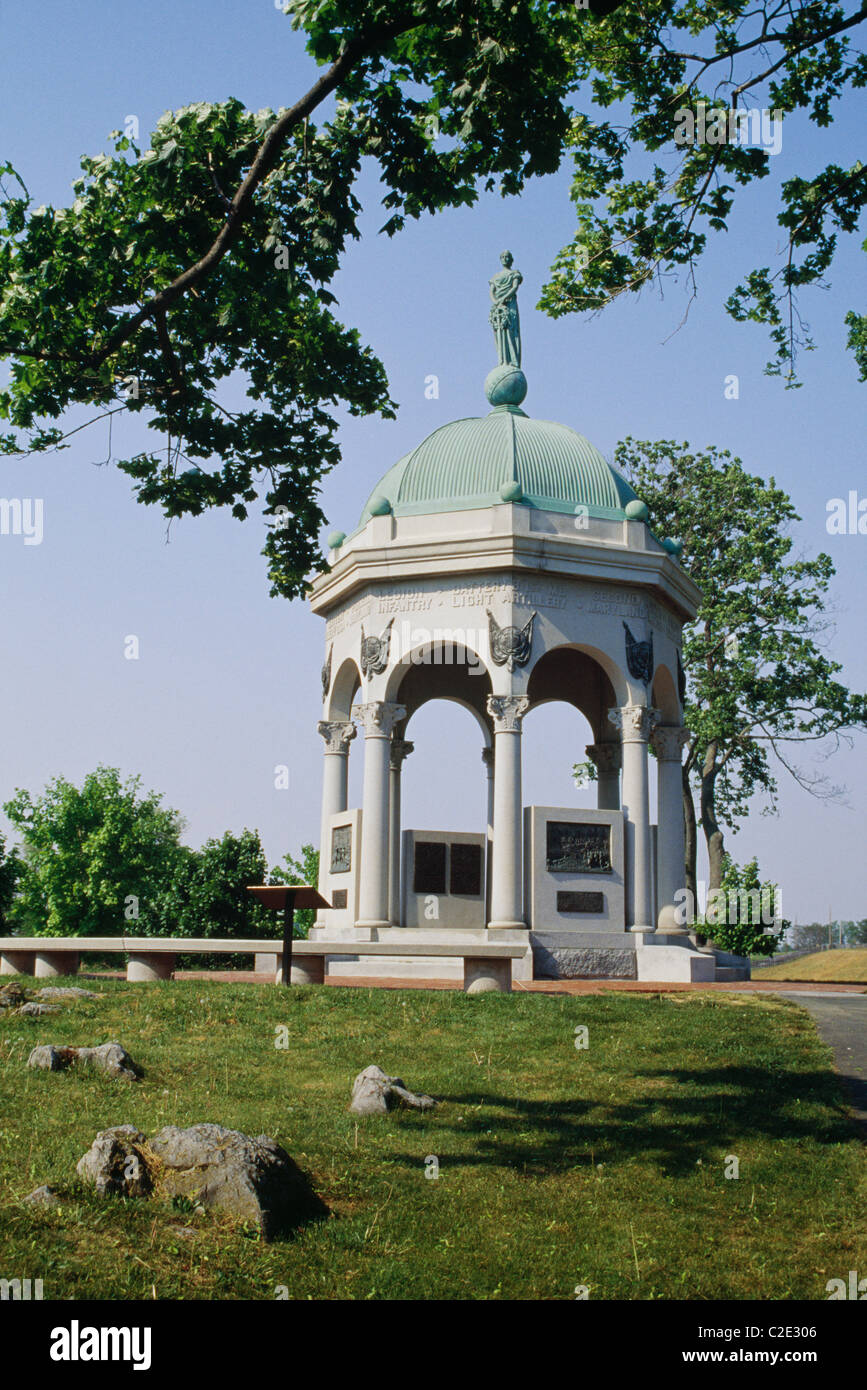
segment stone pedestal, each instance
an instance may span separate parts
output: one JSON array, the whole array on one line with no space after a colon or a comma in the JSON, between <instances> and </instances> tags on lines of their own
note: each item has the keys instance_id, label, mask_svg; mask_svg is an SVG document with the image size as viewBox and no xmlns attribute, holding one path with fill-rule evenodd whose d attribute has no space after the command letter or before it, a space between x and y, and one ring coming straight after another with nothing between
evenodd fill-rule
<instances>
[{"instance_id":1,"label":"stone pedestal","mask_svg":"<svg viewBox=\"0 0 867 1390\"><path fill-rule=\"evenodd\" d=\"M34 957L34 973L37 978L50 978L77 974L79 967L80 956L77 952L69 951L57 952L36 950Z\"/></svg>"},{"instance_id":2,"label":"stone pedestal","mask_svg":"<svg viewBox=\"0 0 867 1390\"><path fill-rule=\"evenodd\" d=\"M0 956L0 975L26 974L31 976L34 972L34 951L5 950Z\"/></svg>"},{"instance_id":3,"label":"stone pedestal","mask_svg":"<svg viewBox=\"0 0 867 1390\"><path fill-rule=\"evenodd\" d=\"M175 966L175 955L168 952L145 952L139 953L129 952L126 977L129 982L152 982L171 979Z\"/></svg>"},{"instance_id":4,"label":"stone pedestal","mask_svg":"<svg viewBox=\"0 0 867 1390\"><path fill-rule=\"evenodd\" d=\"M508 959L503 960L468 957L464 961L464 990L468 993L495 992L512 992L512 962Z\"/></svg>"}]
</instances>

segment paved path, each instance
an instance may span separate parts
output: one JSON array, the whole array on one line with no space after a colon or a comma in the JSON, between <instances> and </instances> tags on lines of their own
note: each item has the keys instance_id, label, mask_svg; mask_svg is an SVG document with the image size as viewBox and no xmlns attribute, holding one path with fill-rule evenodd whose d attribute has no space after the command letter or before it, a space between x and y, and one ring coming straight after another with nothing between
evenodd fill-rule
<instances>
[{"instance_id":1,"label":"paved path","mask_svg":"<svg viewBox=\"0 0 867 1390\"><path fill-rule=\"evenodd\" d=\"M820 1036L833 1050L836 1070L840 1073L849 1096L852 1114L864 1138L867 1139L867 995L826 995L798 993L798 1002L809 1011L816 1023Z\"/></svg>"}]
</instances>

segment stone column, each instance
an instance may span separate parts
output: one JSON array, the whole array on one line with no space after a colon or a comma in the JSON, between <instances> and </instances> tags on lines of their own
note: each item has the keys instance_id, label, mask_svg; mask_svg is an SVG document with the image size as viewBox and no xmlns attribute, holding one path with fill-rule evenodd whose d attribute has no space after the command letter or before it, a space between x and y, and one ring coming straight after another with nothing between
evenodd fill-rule
<instances>
[{"instance_id":1,"label":"stone column","mask_svg":"<svg viewBox=\"0 0 867 1390\"><path fill-rule=\"evenodd\" d=\"M363 726L365 739L365 754L364 769L358 927L370 929L389 926L389 789L391 738L395 724L406 718L406 708L400 705L378 700L354 706L353 714Z\"/></svg>"},{"instance_id":2,"label":"stone column","mask_svg":"<svg viewBox=\"0 0 867 1390\"><path fill-rule=\"evenodd\" d=\"M658 762L657 894L658 904L657 929L668 934L688 935L688 927L676 921L675 892L685 887L685 842L681 766L682 750L691 735L685 727L659 725L652 731L651 740Z\"/></svg>"},{"instance_id":3,"label":"stone column","mask_svg":"<svg viewBox=\"0 0 867 1390\"><path fill-rule=\"evenodd\" d=\"M401 778L403 761L414 749L414 744L393 735L391 740L390 759L389 835L390 853L389 906L389 921L396 926L401 925Z\"/></svg>"},{"instance_id":4,"label":"stone column","mask_svg":"<svg viewBox=\"0 0 867 1390\"><path fill-rule=\"evenodd\" d=\"M319 721L318 731L325 743L321 820L319 888L322 893L330 862L330 846L329 829L331 817L347 809L348 797L348 766L349 744L356 736L356 726L350 721Z\"/></svg>"},{"instance_id":5,"label":"stone column","mask_svg":"<svg viewBox=\"0 0 867 1390\"><path fill-rule=\"evenodd\" d=\"M601 742L586 746L585 751L597 768L597 809L615 810L620 809L620 773L622 761L621 746L618 742Z\"/></svg>"},{"instance_id":6,"label":"stone column","mask_svg":"<svg viewBox=\"0 0 867 1390\"><path fill-rule=\"evenodd\" d=\"M481 756L486 769L487 793L486 831L485 854L485 921L489 922L491 914L492 868L493 819L494 815L494 747L483 748Z\"/></svg>"},{"instance_id":7,"label":"stone column","mask_svg":"<svg viewBox=\"0 0 867 1390\"><path fill-rule=\"evenodd\" d=\"M623 805L626 855L626 920L629 931L649 933L655 929L653 902L649 807L648 739L651 731L660 718L659 712L643 706L630 705L609 711L609 719L621 732L623 772L622 801Z\"/></svg>"},{"instance_id":8,"label":"stone column","mask_svg":"<svg viewBox=\"0 0 867 1390\"><path fill-rule=\"evenodd\" d=\"M525 929L522 862L522 814L521 737L522 720L530 706L527 696L488 696L487 709L494 721L495 745L493 827L493 864L490 920L488 924L490 929Z\"/></svg>"}]
</instances>

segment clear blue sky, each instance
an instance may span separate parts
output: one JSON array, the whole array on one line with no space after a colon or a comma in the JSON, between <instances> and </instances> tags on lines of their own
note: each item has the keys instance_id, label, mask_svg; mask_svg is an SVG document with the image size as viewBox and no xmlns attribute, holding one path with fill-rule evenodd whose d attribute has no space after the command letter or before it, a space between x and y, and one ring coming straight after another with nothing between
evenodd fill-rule
<instances>
[{"instance_id":1,"label":"clear blue sky","mask_svg":"<svg viewBox=\"0 0 867 1390\"><path fill-rule=\"evenodd\" d=\"M330 524L350 532L375 481L396 459L446 420L485 412L482 381L494 358L487 318L487 281L507 245L524 275L522 318L529 413L569 423L608 454L626 434L723 446L788 489L802 518L795 541L807 554L828 550L836 566L834 626L826 643L853 688L867 686L863 577L867 536L828 536L825 503L854 489L865 496L864 390L845 344L844 311L863 306L863 257L852 239L844 240L828 293L813 292L803 306L819 350L803 360L805 386L789 393L762 372L770 351L762 329L734 325L722 302L749 267L777 264L781 244L771 186L748 190L729 236L714 245L699 269L699 293L682 328L686 291L678 283L614 306L597 320L549 320L532 308L554 254L573 234L566 169L509 201L486 195L477 206L415 224L393 242L375 234L383 220L375 174L364 178L363 241L351 248L337 286L341 313L384 360L400 410L397 422L347 420L341 432L345 459L323 488ZM22 785L36 791L58 772L78 781L100 761L138 774L187 817L189 843L245 826L258 827L271 861L318 834L322 742L316 734L323 628L302 603L269 599L261 549L264 525L215 514L174 524L169 545L159 513L134 504L126 478L107 466L108 435L102 425L56 457L2 463L0 496L44 498L44 541L38 547L0 536L3 654L0 688L0 800ZM315 72L298 37L270 0L154 0L138 5L4 2L0 8L0 156L19 168L37 202L66 204L80 155L108 148L107 134L134 113L145 136L165 108L236 96L252 109L290 104ZM867 767L863 735L851 750L797 759L849 788L843 805L820 805L782 774L777 817L754 816L729 846L741 861L757 853L763 872L782 883L784 914L799 921L867 915L863 860ZM416 750L404 768L406 826L479 829L484 811L484 778L475 723L454 705L428 705L411 723ZM587 742L587 727L573 709L554 705L538 710L525 723L525 802L569 805L587 799L574 791L569 770ZM852 114L827 135L790 120L771 180L856 158L859 132ZM115 432L114 455L133 453L147 433L133 420ZM289 762L291 789L274 790L274 766ZM124 638L140 638L140 660L124 660ZM740 399L724 399L724 378L739 375ZM353 804L360 800L360 756L350 776ZM439 376L439 399L425 399L425 377Z\"/></svg>"}]
</instances>

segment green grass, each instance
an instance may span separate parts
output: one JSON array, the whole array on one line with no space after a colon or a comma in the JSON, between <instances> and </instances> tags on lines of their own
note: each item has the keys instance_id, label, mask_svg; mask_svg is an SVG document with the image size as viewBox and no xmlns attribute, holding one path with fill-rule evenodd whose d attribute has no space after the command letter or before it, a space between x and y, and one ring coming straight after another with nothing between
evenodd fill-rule
<instances>
[{"instance_id":1,"label":"green grass","mask_svg":"<svg viewBox=\"0 0 867 1390\"><path fill-rule=\"evenodd\" d=\"M867 949L843 948L801 957L791 962L782 961L774 965L762 968L754 974L754 978L787 981L867 982Z\"/></svg>"},{"instance_id":2,"label":"green grass","mask_svg":"<svg viewBox=\"0 0 867 1390\"><path fill-rule=\"evenodd\" d=\"M146 986L99 980L103 999L66 1005L64 1014L36 1020L0 1017L0 1277L43 1278L45 1298L272 1298L282 1284L292 1298L501 1299L572 1298L579 1283L596 1299L826 1299L826 1280L867 1266L863 1148L849 1123L829 1055L806 1012L775 997L713 994L550 996L266 986L189 981ZM307 1173L331 1215L270 1245L223 1218L151 1200L99 1200L76 1181L75 1164L100 1128L132 1122L150 1135L163 1125L212 1121L279 1140ZM111 1039L121 1041L147 1071L142 1083L127 1086L95 1074L28 1072L25 1059L36 1042L94 1044ZM352 1077L371 1062L446 1101L431 1114L405 1112L357 1121L347 1110ZM60 1210L34 1210L19 1199L46 1181L65 1193ZM574 1029L589 1026L589 1050L575 1049ZM739 1157L740 1178L724 1178L726 1155ZM289 1028L288 1050L273 1046L280 1023ZM424 1177L429 1154L439 1159L440 1178Z\"/></svg>"}]
</instances>

